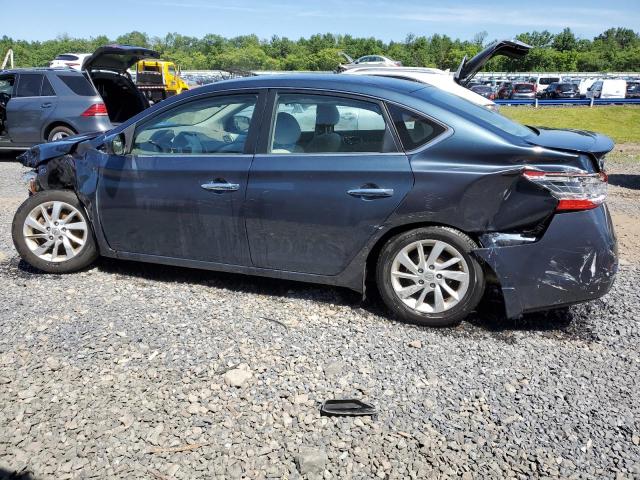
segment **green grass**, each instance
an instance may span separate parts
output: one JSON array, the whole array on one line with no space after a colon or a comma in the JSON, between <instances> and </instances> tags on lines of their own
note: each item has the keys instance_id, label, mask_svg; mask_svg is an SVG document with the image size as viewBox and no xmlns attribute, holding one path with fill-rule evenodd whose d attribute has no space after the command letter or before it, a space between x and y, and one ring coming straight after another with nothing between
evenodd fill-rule
<instances>
[{"instance_id":1,"label":"green grass","mask_svg":"<svg viewBox=\"0 0 640 480\"><path fill-rule=\"evenodd\" d=\"M501 107L500 112L506 116L521 123L534 126L543 126L555 128L573 128L598 132L609 136L617 143L640 143L640 106L597 106L592 108L586 107L543 107L536 109L532 107Z\"/></svg>"}]
</instances>

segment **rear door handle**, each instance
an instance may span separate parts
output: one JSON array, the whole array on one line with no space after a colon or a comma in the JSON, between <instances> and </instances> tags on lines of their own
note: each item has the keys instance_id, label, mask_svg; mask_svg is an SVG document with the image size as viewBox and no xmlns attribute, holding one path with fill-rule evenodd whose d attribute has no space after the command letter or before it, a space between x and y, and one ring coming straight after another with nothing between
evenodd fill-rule
<instances>
[{"instance_id":1,"label":"rear door handle","mask_svg":"<svg viewBox=\"0 0 640 480\"><path fill-rule=\"evenodd\" d=\"M350 195L359 198L368 199L372 199L390 197L394 194L394 189L374 188L359 188L357 189L352 189L347 192Z\"/></svg>"},{"instance_id":2,"label":"rear door handle","mask_svg":"<svg viewBox=\"0 0 640 480\"><path fill-rule=\"evenodd\" d=\"M48 102L41 104L41 108L50 108L52 105L52 103Z\"/></svg>"},{"instance_id":3,"label":"rear door handle","mask_svg":"<svg viewBox=\"0 0 640 480\"><path fill-rule=\"evenodd\" d=\"M201 185L201 188L212 191L224 192L235 191L239 190L240 186L239 184L231 183L220 181L215 181L207 183Z\"/></svg>"}]
</instances>

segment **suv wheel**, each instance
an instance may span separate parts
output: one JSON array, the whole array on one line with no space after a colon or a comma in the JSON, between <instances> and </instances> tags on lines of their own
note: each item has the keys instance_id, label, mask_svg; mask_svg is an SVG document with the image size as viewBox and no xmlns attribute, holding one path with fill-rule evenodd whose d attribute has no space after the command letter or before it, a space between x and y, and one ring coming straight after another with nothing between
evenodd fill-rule
<instances>
[{"instance_id":1,"label":"suv wheel","mask_svg":"<svg viewBox=\"0 0 640 480\"><path fill-rule=\"evenodd\" d=\"M428 227L405 232L391 239L383 248L379 257L377 267L377 284L382 298L391 311L401 320L426 326L447 326L457 324L475 308L483 295L485 283L482 267L470 253L477 245L466 235L456 230L446 227Z\"/></svg>"},{"instance_id":2,"label":"suv wheel","mask_svg":"<svg viewBox=\"0 0 640 480\"><path fill-rule=\"evenodd\" d=\"M13 219L12 234L14 244L21 257L30 264L40 270L51 273L65 273L79 270L91 264L98 256L95 242L89 221L81 204L73 192L60 190L46 190L38 193L28 198L18 209Z\"/></svg>"},{"instance_id":3,"label":"suv wheel","mask_svg":"<svg viewBox=\"0 0 640 480\"><path fill-rule=\"evenodd\" d=\"M47 141L51 142L59 140L76 134L77 133L70 128L65 126L59 126L52 129L48 136Z\"/></svg>"}]
</instances>

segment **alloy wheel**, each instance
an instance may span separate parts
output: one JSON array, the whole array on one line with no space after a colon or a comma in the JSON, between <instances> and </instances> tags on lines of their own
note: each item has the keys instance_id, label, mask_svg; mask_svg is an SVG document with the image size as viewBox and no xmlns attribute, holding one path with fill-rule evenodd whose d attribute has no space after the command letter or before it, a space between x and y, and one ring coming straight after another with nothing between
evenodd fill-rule
<instances>
[{"instance_id":1,"label":"alloy wheel","mask_svg":"<svg viewBox=\"0 0 640 480\"><path fill-rule=\"evenodd\" d=\"M51 138L51 141L57 141L70 136L67 132L62 131L58 131L60 132L56 132Z\"/></svg>"},{"instance_id":2,"label":"alloy wheel","mask_svg":"<svg viewBox=\"0 0 640 480\"><path fill-rule=\"evenodd\" d=\"M62 262L77 256L82 250L87 241L87 237L89 232L87 223L78 209L67 203L60 201L51 201L40 204L32 210L25 219L23 227L23 233L26 245L38 258L51 262Z\"/></svg>"},{"instance_id":3,"label":"alloy wheel","mask_svg":"<svg viewBox=\"0 0 640 480\"><path fill-rule=\"evenodd\" d=\"M450 309L461 302L468 290L470 276L469 267L463 255L455 247L441 240L421 240L412 243L403 248L395 257L392 263L390 274L392 287L399 299L408 307L422 313L441 313Z\"/></svg>"}]
</instances>

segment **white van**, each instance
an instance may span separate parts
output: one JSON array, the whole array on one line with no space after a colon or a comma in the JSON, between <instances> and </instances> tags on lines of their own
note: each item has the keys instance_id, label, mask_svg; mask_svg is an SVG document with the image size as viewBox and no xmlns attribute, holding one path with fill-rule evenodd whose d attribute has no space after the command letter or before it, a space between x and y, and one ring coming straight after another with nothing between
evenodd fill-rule
<instances>
[{"instance_id":1,"label":"white van","mask_svg":"<svg viewBox=\"0 0 640 480\"><path fill-rule=\"evenodd\" d=\"M603 99L608 98L626 98L626 87L627 83L626 80L618 79L605 79L594 82L588 90L586 94L587 98Z\"/></svg>"},{"instance_id":2,"label":"white van","mask_svg":"<svg viewBox=\"0 0 640 480\"><path fill-rule=\"evenodd\" d=\"M563 79L559 76L539 75L530 78L528 82L534 84L534 88L537 96L540 97L550 84L555 83L560 83Z\"/></svg>"}]
</instances>

